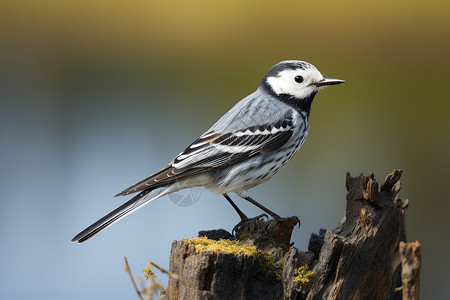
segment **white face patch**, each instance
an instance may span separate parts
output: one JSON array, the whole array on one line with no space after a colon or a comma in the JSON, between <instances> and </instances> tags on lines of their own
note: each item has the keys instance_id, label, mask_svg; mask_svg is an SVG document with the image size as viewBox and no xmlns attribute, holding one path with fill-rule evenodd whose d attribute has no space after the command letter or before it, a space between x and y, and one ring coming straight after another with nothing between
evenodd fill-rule
<instances>
[{"instance_id":1,"label":"white face patch","mask_svg":"<svg viewBox=\"0 0 450 300\"><path fill-rule=\"evenodd\" d=\"M283 94L287 94L301 99L310 96L313 92L317 92L320 88L311 84L322 80L323 78L322 74L315 68L309 68L305 70L299 68L294 70L292 69L283 70L276 75L275 76L271 76L266 79L267 83L271 88L277 95ZM303 82L296 82L295 79L296 76L303 76Z\"/></svg>"}]
</instances>

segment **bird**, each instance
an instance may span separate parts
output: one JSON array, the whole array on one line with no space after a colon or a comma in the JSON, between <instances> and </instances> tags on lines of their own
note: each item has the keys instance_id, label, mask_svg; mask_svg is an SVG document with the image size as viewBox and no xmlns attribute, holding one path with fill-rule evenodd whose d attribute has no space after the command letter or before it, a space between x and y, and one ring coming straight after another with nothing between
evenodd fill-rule
<instances>
[{"instance_id":1,"label":"bird","mask_svg":"<svg viewBox=\"0 0 450 300\"><path fill-rule=\"evenodd\" d=\"M248 190L267 181L286 165L303 144L309 131L311 105L317 93L325 87L344 83L344 80L324 77L315 66L305 61L293 60L286 60L273 65L263 78L257 90L238 102L209 129L180 153L163 169L117 194L116 196L125 196L136 193L138 194L82 231L73 238L71 242L82 243L119 220L154 200L163 196L183 189L202 186L224 196L240 216L242 222L249 219L238 207L228 194L233 193L255 205L275 219L282 218L277 214L271 211L249 196Z\"/></svg>"}]
</instances>

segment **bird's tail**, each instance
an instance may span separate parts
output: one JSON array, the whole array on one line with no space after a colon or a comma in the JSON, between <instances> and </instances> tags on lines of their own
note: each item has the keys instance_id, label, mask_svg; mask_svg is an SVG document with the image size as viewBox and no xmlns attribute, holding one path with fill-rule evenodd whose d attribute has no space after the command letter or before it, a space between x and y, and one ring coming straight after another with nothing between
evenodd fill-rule
<instances>
[{"instance_id":1,"label":"bird's tail","mask_svg":"<svg viewBox=\"0 0 450 300\"><path fill-rule=\"evenodd\" d=\"M125 203L121 206L109 213L82 231L74 237L71 241L72 242L82 243L119 220L131 213L142 207L146 204L156 199L173 191L173 187L172 184L169 185L158 187L150 190L146 190L140 193Z\"/></svg>"}]
</instances>

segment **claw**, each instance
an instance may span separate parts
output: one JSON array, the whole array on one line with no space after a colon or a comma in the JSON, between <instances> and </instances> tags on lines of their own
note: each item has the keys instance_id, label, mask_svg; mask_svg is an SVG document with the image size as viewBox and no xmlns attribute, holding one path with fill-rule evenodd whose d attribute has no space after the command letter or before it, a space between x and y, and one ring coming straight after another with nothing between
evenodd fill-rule
<instances>
[{"instance_id":1,"label":"claw","mask_svg":"<svg viewBox=\"0 0 450 300\"><path fill-rule=\"evenodd\" d=\"M258 220L263 218L266 217L264 218L269 219L268 215L264 213L262 214L261 214L253 218L247 220L257 219L258 219Z\"/></svg>"},{"instance_id":2,"label":"claw","mask_svg":"<svg viewBox=\"0 0 450 300\"><path fill-rule=\"evenodd\" d=\"M266 218L268 220L269 218L267 214L264 213L252 218L246 218L245 220L241 218L241 221L233 227L232 234L233 235L235 235L236 232L240 231L241 227L246 223L252 220L261 220L261 222L263 218Z\"/></svg>"},{"instance_id":3,"label":"claw","mask_svg":"<svg viewBox=\"0 0 450 300\"><path fill-rule=\"evenodd\" d=\"M300 228L301 224L301 223L300 219L296 216L292 216L288 217L285 217L281 219L290 219L294 218L296 219L298 224L298 228Z\"/></svg>"}]
</instances>

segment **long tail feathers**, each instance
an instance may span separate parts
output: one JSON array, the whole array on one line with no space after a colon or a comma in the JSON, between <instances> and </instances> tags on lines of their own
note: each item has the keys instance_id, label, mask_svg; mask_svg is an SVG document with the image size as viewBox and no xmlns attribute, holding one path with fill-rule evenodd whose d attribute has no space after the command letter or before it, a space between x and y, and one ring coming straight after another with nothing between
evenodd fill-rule
<instances>
[{"instance_id":1,"label":"long tail feathers","mask_svg":"<svg viewBox=\"0 0 450 300\"><path fill-rule=\"evenodd\" d=\"M119 220L131 213L142 207L146 204L168 193L170 189L170 184L169 186L159 187L151 190L147 190L140 193L125 203L121 206L109 213L82 231L74 237L71 241L72 242L82 243Z\"/></svg>"}]
</instances>

